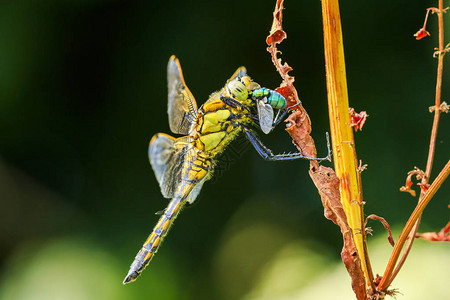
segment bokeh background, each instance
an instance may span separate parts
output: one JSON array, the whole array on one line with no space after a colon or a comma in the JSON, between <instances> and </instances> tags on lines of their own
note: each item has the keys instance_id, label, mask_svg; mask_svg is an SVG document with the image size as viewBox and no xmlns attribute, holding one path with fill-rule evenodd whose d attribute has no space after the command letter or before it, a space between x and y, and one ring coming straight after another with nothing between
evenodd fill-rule
<instances>
[{"instance_id":1,"label":"bokeh background","mask_svg":"<svg viewBox=\"0 0 450 300\"><path fill-rule=\"evenodd\" d=\"M338 227L324 218L320 199L307 173L308 161L266 162L250 147L243 145L211 182L206 183L196 203L183 211L154 260L136 282L125 286L121 283L135 255L157 220L155 213L166 205L147 159L148 142L155 132L170 132L166 112L166 66L169 56L175 53L180 59L188 85L201 105L213 91L221 87L238 66L245 65L253 78L264 86L274 88L281 82L266 51L265 38L270 28L275 1L208 1L43 0L39 1L1 1L0 13L0 299L352 299L350 281L339 258L342 242ZM365 211L385 217L398 234L414 207L416 199L399 192L407 172L416 166L424 169L432 120L427 107L433 105L437 60L432 58L433 48L437 46L437 19L431 15L428 28L432 36L419 42L412 35L422 26L426 8L437 5L437 1L384 1L341 2L350 103L357 111L366 110L370 116L362 132L355 134L359 158L369 165L363 176ZM283 24L289 38L280 46L284 58L293 67L300 96L311 117L319 155L326 155L325 132L329 131L320 1L286 1ZM450 266L450 246L417 241L404 270L393 284L399 291L398 299L444 299ZM427 208L422 219L421 231L438 231L449 221L448 197L449 185L445 184ZM383 227L373 221L374 236L369 243L376 271L381 274L391 251ZM448 115L442 115L439 131L433 178L447 161L450 148ZM281 128L261 139L276 152L295 151L288 137ZM450 82L448 58L445 65L442 99L448 101ZM450 18L445 15L446 29L450 33Z\"/></svg>"}]
</instances>

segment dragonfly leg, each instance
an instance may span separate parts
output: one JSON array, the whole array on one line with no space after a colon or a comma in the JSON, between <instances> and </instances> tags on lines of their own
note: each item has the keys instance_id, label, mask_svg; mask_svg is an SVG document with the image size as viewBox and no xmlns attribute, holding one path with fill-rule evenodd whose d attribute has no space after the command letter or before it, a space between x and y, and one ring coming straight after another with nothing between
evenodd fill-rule
<instances>
[{"instance_id":1,"label":"dragonfly leg","mask_svg":"<svg viewBox=\"0 0 450 300\"><path fill-rule=\"evenodd\" d=\"M328 133L326 133L328 153L327 157L321 158L310 157L304 156L298 152L297 153L279 154L273 154L271 150L266 147L256 136L250 129L244 127L244 131L247 137L250 141L256 150L260 155L263 159L271 161L289 160L300 159L305 159L321 161L326 160L331 160L331 153L330 144L329 140Z\"/></svg>"},{"instance_id":2,"label":"dragonfly leg","mask_svg":"<svg viewBox=\"0 0 450 300\"><path fill-rule=\"evenodd\" d=\"M251 116L251 118L254 123L254 125L260 128L259 118L255 116Z\"/></svg>"},{"instance_id":3,"label":"dragonfly leg","mask_svg":"<svg viewBox=\"0 0 450 300\"><path fill-rule=\"evenodd\" d=\"M283 112L280 117L278 113L276 119L273 123L272 126L273 128L277 126L284 118L291 109L299 105L302 102L300 102L286 108L284 112Z\"/></svg>"},{"instance_id":4,"label":"dragonfly leg","mask_svg":"<svg viewBox=\"0 0 450 300\"><path fill-rule=\"evenodd\" d=\"M220 96L220 100L225 103L225 104L234 108L240 107L243 108L244 106L244 105L235 99L230 97Z\"/></svg>"}]
</instances>

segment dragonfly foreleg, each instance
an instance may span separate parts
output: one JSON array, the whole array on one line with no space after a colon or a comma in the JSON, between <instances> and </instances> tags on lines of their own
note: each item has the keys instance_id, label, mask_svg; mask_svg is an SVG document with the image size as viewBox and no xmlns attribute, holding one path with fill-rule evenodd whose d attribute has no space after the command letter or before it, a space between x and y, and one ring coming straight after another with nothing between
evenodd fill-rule
<instances>
[{"instance_id":1,"label":"dragonfly foreleg","mask_svg":"<svg viewBox=\"0 0 450 300\"><path fill-rule=\"evenodd\" d=\"M266 147L256 136L252 131L245 127L244 126L244 131L247 137L250 141L258 153L260 154L263 159L271 161L289 160L300 159L306 159L319 161L326 160L331 160L331 152L329 140L328 133L326 134L327 142L328 154L326 157L322 158L311 157L303 156L300 152L295 153L281 154L273 154L271 150Z\"/></svg>"},{"instance_id":2,"label":"dragonfly foreleg","mask_svg":"<svg viewBox=\"0 0 450 300\"><path fill-rule=\"evenodd\" d=\"M272 128L276 127L284 118L289 111L296 106L297 106L302 102L300 102L288 107L287 107L281 115L280 117L278 113L276 118L272 125Z\"/></svg>"},{"instance_id":3,"label":"dragonfly foreleg","mask_svg":"<svg viewBox=\"0 0 450 300\"><path fill-rule=\"evenodd\" d=\"M244 108L244 105L235 99L234 99L230 97L220 96L220 100L225 103L225 104L234 108L238 108L239 107Z\"/></svg>"},{"instance_id":4,"label":"dragonfly foreleg","mask_svg":"<svg viewBox=\"0 0 450 300\"><path fill-rule=\"evenodd\" d=\"M253 121L256 126L260 127L259 118L255 116L251 116L251 120Z\"/></svg>"}]
</instances>

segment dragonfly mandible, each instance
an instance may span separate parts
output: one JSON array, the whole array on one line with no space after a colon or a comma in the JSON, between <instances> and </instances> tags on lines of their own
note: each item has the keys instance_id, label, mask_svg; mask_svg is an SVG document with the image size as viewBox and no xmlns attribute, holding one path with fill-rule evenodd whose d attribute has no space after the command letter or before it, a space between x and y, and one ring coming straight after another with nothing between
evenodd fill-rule
<instances>
[{"instance_id":1,"label":"dragonfly mandible","mask_svg":"<svg viewBox=\"0 0 450 300\"><path fill-rule=\"evenodd\" d=\"M257 151L264 159L273 161L298 159L302 158L321 161L330 158L330 148L328 142L328 156L323 158L306 157L299 153L280 154L276 155L262 143L251 128L257 126L266 134L270 132L288 112L290 107L286 107L286 101L282 95L275 91L261 87L248 76L245 67L239 67L220 91L213 93L202 106L198 109L195 99L185 83L180 64L176 56L171 56L167 67L168 85L168 113L170 129L173 133L184 135L178 138L162 133L155 134L150 142L148 152L150 162L160 186L162 195L171 200L151 233L136 256L130 267L129 271L123 282L124 284L134 281L148 264L157 251L161 243L183 206L194 202L204 184L212 175L217 155L224 151L227 145L243 132ZM278 110L278 116L274 120L274 109Z\"/></svg>"}]
</instances>

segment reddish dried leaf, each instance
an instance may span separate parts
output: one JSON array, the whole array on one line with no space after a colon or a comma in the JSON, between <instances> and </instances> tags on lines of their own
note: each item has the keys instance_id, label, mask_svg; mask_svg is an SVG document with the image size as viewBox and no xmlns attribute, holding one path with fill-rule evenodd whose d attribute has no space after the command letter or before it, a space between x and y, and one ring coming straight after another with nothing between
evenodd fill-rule
<instances>
[{"instance_id":1,"label":"reddish dried leaf","mask_svg":"<svg viewBox=\"0 0 450 300\"><path fill-rule=\"evenodd\" d=\"M450 242L450 237L449 235L443 236L438 234L440 233L430 232L426 232L428 233L418 233L416 234L416 238L418 238L433 242L439 241L440 242Z\"/></svg>"},{"instance_id":2,"label":"reddish dried leaf","mask_svg":"<svg viewBox=\"0 0 450 300\"><path fill-rule=\"evenodd\" d=\"M282 64L280 63L282 62L281 59L278 59L280 65L280 69L283 74L287 74L289 71L293 70L286 62Z\"/></svg>"},{"instance_id":3,"label":"reddish dried leaf","mask_svg":"<svg viewBox=\"0 0 450 300\"><path fill-rule=\"evenodd\" d=\"M286 130L290 135L293 140L293 143L304 156L312 157L316 157L317 155L315 146L314 141L310 135L311 131L311 125L310 120L308 115L301 104L299 104L299 110L294 111L286 120L287 124ZM318 165L317 161L310 161L316 169Z\"/></svg>"},{"instance_id":4,"label":"reddish dried leaf","mask_svg":"<svg viewBox=\"0 0 450 300\"><path fill-rule=\"evenodd\" d=\"M358 299L365 299L365 279L361 267L361 262L356 249L353 239L352 231L347 222L345 213L340 202L339 181L334 171L330 168L319 166L318 162L314 160L310 160L310 175L314 182L320 194L324 208L325 217L331 220L340 227L343 236L344 244L341 256L344 263L352 280L352 287ZM287 63L283 63L277 56L279 52L275 46L287 37L282 28L282 18L283 0L278 0L276 4L271 32L266 41L269 46L267 50L271 55L272 61L278 72L283 79L281 85L276 90L286 98L289 106L298 104L297 109L285 120L288 122L286 131L291 135L293 142L303 155L311 157L316 157L316 150L314 141L310 135L311 131L311 123L308 114L300 103L297 91L293 85L295 78L287 73L293 69Z\"/></svg>"},{"instance_id":5,"label":"reddish dried leaf","mask_svg":"<svg viewBox=\"0 0 450 300\"><path fill-rule=\"evenodd\" d=\"M408 172L408 174L405 185L400 188L400 191L409 193L414 197L416 194L417 193L413 190L411 190L411 187L413 183L412 180L412 176L416 174L416 178L418 181L422 179L425 175L424 171L416 167L415 166L414 170ZM425 190L426 192L427 187L420 184L422 183L418 183L418 185L421 185L421 188Z\"/></svg>"},{"instance_id":6,"label":"reddish dried leaf","mask_svg":"<svg viewBox=\"0 0 450 300\"><path fill-rule=\"evenodd\" d=\"M416 238L419 238L430 241L443 241L450 242L450 221L441 231L436 233L437 232L418 233L416 234Z\"/></svg>"},{"instance_id":7,"label":"reddish dried leaf","mask_svg":"<svg viewBox=\"0 0 450 300\"><path fill-rule=\"evenodd\" d=\"M411 187L413 183L411 179L411 178L413 174L409 174L407 177L406 182L404 186L400 187L400 191L403 192L409 192L414 198L416 194L417 193L413 190L411 190Z\"/></svg>"},{"instance_id":8,"label":"reddish dried leaf","mask_svg":"<svg viewBox=\"0 0 450 300\"><path fill-rule=\"evenodd\" d=\"M426 28L422 28L414 34L414 37L416 37L416 40L419 40L427 36L430 36L430 33L429 32L424 29Z\"/></svg>"},{"instance_id":9,"label":"reddish dried leaf","mask_svg":"<svg viewBox=\"0 0 450 300\"><path fill-rule=\"evenodd\" d=\"M291 86L295 79L287 74L293 69L286 63L282 63L281 59L277 58L277 54L281 52L277 50L276 45L282 42L287 36L282 27L282 13L284 0L277 0L275 8L273 15L274 16L271 30L268 37L266 39L266 43L270 46L266 49L271 55L272 61L280 75L283 79L281 86ZM293 102L295 103L299 101Z\"/></svg>"},{"instance_id":10,"label":"reddish dried leaf","mask_svg":"<svg viewBox=\"0 0 450 300\"><path fill-rule=\"evenodd\" d=\"M282 26L282 16L283 4L284 0L277 0L276 6L274 11L273 14L273 21L269 36L266 39L266 43L269 45L275 44L279 43L287 37L286 33L283 31Z\"/></svg>"},{"instance_id":11,"label":"reddish dried leaf","mask_svg":"<svg viewBox=\"0 0 450 300\"><path fill-rule=\"evenodd\" d=\"M367 111L361 111L360 113L356 113L354 109L353 108L349 108L350 118L350 125L352 128L353 126L356 132L358 129L362 131L362 128L364 125L368 116L370 116L365 112Z\"/></svg>"},{"instance_id":12,"label":"reddish dried leaf","mask_svg":"<svg viewBox=\"0 0 450 300\"><path fill-rule=\"evenodd\" d=\"M294 81L294 77L292 77L287 73L293 69L286 63L283 64L280 58L277 58L277 54L281 52L277 50L275 43L270 45L267 49L267 50L271 55L272 61L278 72L283 79L283 83L279 86L292 86Z\"/></svg>"},{"instance_id":13,"label":"reddish dried leaf","mask_svg":"<svg viewBox=\"0 0 450 300\"><path fill-rule=\"evenodd\" d=\"M316 157L316 151L314 141L310 135L311 129L311 123L308 115L302 106L298 96L297 91L293 85L295 79L287 73L293 69L285 62L283 64L281 59L277 57L278 51L276 47L276 44L281 42L285 37L283 39L275 41L273 38L272 34L278 30L282 30L282 18L283 0L278 0L273 14L274 18L271 33L267 39L272 41L267 49L278 72L283 79L283 81L277 91L285 97L289 106L299 103L298 109L300 110L295 112L285 121L288 122L287 129L286 129L293 139L293 142L304 156ZM318 164L317 161L311 161L312 168L317 168Z\"/></svg>"},{"instance_id":14,"label":"reddish dried leaf","mask_svg":"<svg viewBox=\"0 0 450 300\"><path fill-rule=\"evenodd\" d=\"M380 221L387 230L388 232L388 239L389 243L393 246L395 245L395 243L393 239L391 230L390 226L386 220L382 217L380 217L376 215L372 214L373 215L369 215L366 219L365 224L366 226L368 219L372 219Z\"/></svg>"},{"instance_id":15,"label":"reddish dried leaf","mask_svg":"<svg viewBox=\"0 0 450 300\"><path fill-rule=\"evenodd\" d=\"M285 97L285 98L287 102L287 107L290 107L298 103L298 98L296 98L296 91L293 89L295 89L292 85L288 85L288 86L285 85L274 89L278 92ZM295 106L296 109L298 107L296 106ZM295 108L294 107L292 108L291 109Z\"/></svg>"}]
</instances>

